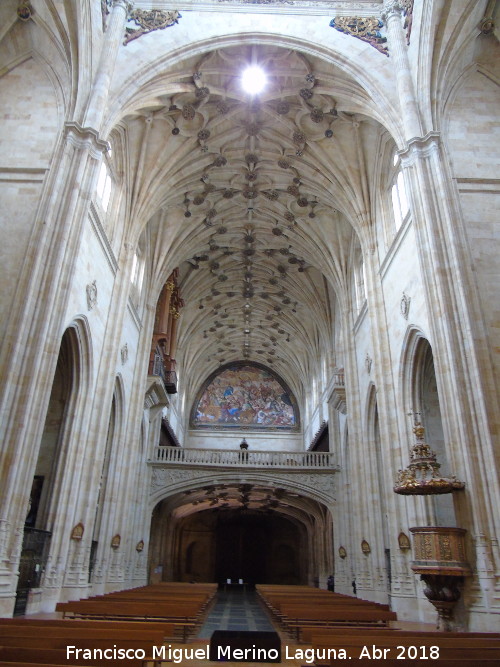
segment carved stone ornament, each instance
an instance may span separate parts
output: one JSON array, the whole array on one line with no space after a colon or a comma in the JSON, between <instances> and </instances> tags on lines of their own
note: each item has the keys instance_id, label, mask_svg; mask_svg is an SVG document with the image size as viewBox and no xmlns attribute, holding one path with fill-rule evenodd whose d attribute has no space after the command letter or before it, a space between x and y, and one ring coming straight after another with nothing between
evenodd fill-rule
<instances>
[{"instance_id":1,"label":"carved stone ornament","mask_svg":"<svg viewBox=\"0 0 500 667\"><path fill-rule=\"evenodd\" d=\"M72 530L71 535L71 539L77 541L81 541L83 537L84 529L84 525L80 521Z\"/></svg>"},{"instance_id":2,"label":"carved stone ornament","mask_svg":"<svg viewBox=\"0 0 500 667\"><path fill-rule=\"evenodd\" d=\"M384 43L388 40L380 34L380 30L383 26L381 19L370 17L336 17L330 21L329 25L339 31L357 38L370 44L380 52L388 56L389 55L387 47Z\"/></svg>"},{"instance_id":3,"label":"carved stone ornament","mask_svg":"<svg viewBox=\"0 0 500 667\"><path fill-rule=\"evenodd\" d=\"M128 350L128 345L126 342L120 351L121 359L122 366L123 365L127 362L129 353Z\"/></svg>"},{"instance_id":4,"label":"carved stone ornament","mask_svg":"<svg viewBox=\"0 0 500 667\"><path fill-rule=\"evenodd\" d=\"M156 30L162 30L177 23L181 15L178 10L167 11L155 9L149 10L135 9L129 14L129 19L139 26L137 29L126 27L126 35L123 43L126 45L131 41L143 35Z\"/></svg>"},{"instance_id":5,"label":"carved stone ornament","mask_svg":"<svg viewBox=\"0 0 500 667\"><path fill-rule=\"evenodd\" d=\"M151 491L153 492L163 487L168 487L177 485L177 484L189 481L196 477L201 477L204 475L204 471L200 470L201 471L176 470L161 468L154 468L152 472L151 485Z\"/></svg>"},{"instance_id":6,"label":"carved stone ornament","mask_svg":"<svg viewBox=\"0 0 500 667\"><path fill-rule=\"evenodd\" d=\"M121 536L118 534L117 534L112 538L111 542L111 546L113 549L117 549L120 547L121 541Z\"/></svg>"},{"instance_id":7,"label":"carved stone ornament","mask_svg":"<svg viewBox=\"0 0 500 667\"><path fill-rule=\"evenodd\" d=\"M361 548L362 552L366 555L370 553L371 553L371 548L369 544L366 540L363 540L361 543Z\"/></svg>"},{"instance_id":8,"label":"carved stone ornament","mask_svg":"<svg viewBox=\"0 0 500 667\"><path fill-rule=\"evenodd\" d=\"M487 35L491 34L494 32L495 26L495 22L493 18L491 17L487 17L483 18L480 24L480 29L482 34Z\"/></svg>"},{"instance_id":9,"label":"carved stone ornament","mask_svg":"<svg viewBox=\"0 0 500 667\"><path fill-rule=\"evenodd\" d=\"M367 371L368 375L370 375L373 361L372 359L367 352L366 354L365 361L365 367Z\"/></svg>"},{"instance_id":10,"label":"carved stone ornament","mask_svg":"<svg viewBox=\"0 0 500 667\"><path fill-rule=\"evenodd\" d=\"M413 17L413 12L414 0L401 0L400 4L403 10L403 14L405 18L404 23L404 27L406 30L406 37L407 45L410 45L410 40L412 27Z\"/></svg>"},{"instance_id":11,"label":"carved stone ornament","mask_svg":"<svg viewBox=\"0 0 500 667\"><path fill-rule=\"evenodd\" d=\"M107 15L108 16L110 12L111 3L110 0L101 0L101 6L102 24L103 32L105 32L106 28Z\"/></svg>"},{"instance_id":12,"label":"carved stone ornament","mask_svg":"<svg viewBox=\"0 0 500 667\"><path fill-rule=\"evenodd\" d=\"M29 0L20 3L17 9L17 15L20 20L25 22L31 19L34 13L34 9Z\"/></svg>"},{"instance_id":13,"label":"carved stone ornament","mask_svg":"<svg viewBox=\"0 0 500 667\"><path fill-rule=\"evenodd\" d=\"M87 284L86 288L87 304L89 311L93 309L97 304L97 297L98 291L97 293L96 279L91 283Z\"/></svg>"},{"instance_id":14,"label":"carved stone ornament","mask_svg":"<svg viewBox=\"0 0 500 667\"><path fill-rule=\"evenodd\" d=\"M399 547L402 551L406 551L411 549L411 545L409 537L403 532L399 532L401 533L398 536L398 543Z\"/></svg>"},{"instance_id":15,"label":"carved stone ornament","mask_svg":"<svg viewBox=\"0 0 500 667\"><path fill-rule=\"evenodd\" d=\"M342 546L340 546L338 550L339 556L341 559L345 559L347 555L346 549Z\"/></svg>"},{"instance_id":16,"label":"carved stone ornament","mask_svg":"<svg viewBox=\"0 0 500 667\"><path fill-rule=\"evenodd\" d=\"M139 553L143 551L144 547L144 540L140 540L137 544L136 547L136 551L139 552Z\"/></svg>"},{"instance_id":17,"label":"carved stone ornament","mask_svg":"<svg viewBox=\"0 0 500 667\"><path fill-rule=\"evenodd\" d=\"M407 320L409 316L410 305L411 303L411 298L407 294L403 292L403 293L400 304L400 311L403 317Z\"/></svg>"}]
</instances>

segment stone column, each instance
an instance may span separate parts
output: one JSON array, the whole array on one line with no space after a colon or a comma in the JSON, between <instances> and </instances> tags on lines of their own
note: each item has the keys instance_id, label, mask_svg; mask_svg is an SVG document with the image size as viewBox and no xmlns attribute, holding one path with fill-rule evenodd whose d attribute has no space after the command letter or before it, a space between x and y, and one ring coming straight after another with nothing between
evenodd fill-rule
<instances>
[{"instance_id":1,"label":"stone column","mask_svg":"<svg viewBox=\"0 0 500 667\"><path fill-rule=\"evenodd\" d=\"M496 470L495 447L492 435L498 427L494 422L499 418L495 407L494 382L487 351L481 348L485 330L458 198L451 176L448 157L438 132L431 132L426 137L409 140L407 149L401 153L402 164L410 185L409 192L417 246L429 316L433 352L448 460L453 473L466 481L466 492L454 494L455 509L459 526L468 530L473 540L481 544L475 555L468 553L468 558L476 563L477 577L472 586L482 585L482 592L476 591L476 595L492 596L489 601L483 599L486 606L493 603L493 593L500 580L500 553L495 539L490 539L486 550L481 536L500 534L500 519L497 509L500 504L499 478L490 471ZM475 546L469 542L468 549L472 551Z\"/></svg>"},{"instance_id":2,"label":"stone column","mask_svg":"<svg viewBox=\"0 0 500 667\"><path fill-rule=\"evenodd\" d=\"M370 243L372 238L365 234L365 247L370 245L369 252L365 252L365 286L371 322L371 341L373 357L373 367L369 373L373 378L376 389L376 398L379 420L380 440L385 446L380 446L380 457L382 468L380 483L381 491L384 495L384 503L387 516L381 516L381 521L386 522L387 536L383 540L383 531L375 535L378 552L379 580L382 581L387 575L384 548L390 549L391 569L391 588L390 592L392 607L395 611L407 612L408 600L414 606L415 578L407 562L401 562L398 538L401 526L413 525L413 521L408 514L404 500L393 492L393 486L397 471L405 465L407 452L406 441L400 438L401 429L397 427L401 420L406 418L405 414L397 414L395 406L399 405L396 386L394 382L395 372L392 366L391 351L389 340L390 323L387 316L382 280L379 269L378 257ZM373 454L373 442L368 441L367 451L372 457L372 472L378 478L377 458Z\"/></svg>"},{"instance_id":3,"label":"stone column","mask_svg":"<svg viewBox=\"0 0 500 667\"><path fill-rule=\"evenodd\" d=\"M477 578L472 586L483 580L482 589L475 592L487 609L493 603L495 586L497 601L500 582L500 555L496 539L490 539L486 549L482 535L499 535L500 521L496 508L500 505L500 485L497 477L489 473L496 468L492 434L499 431L498 413L494 392L495 384L488 358L488 352L482 348L485 329L459 204L459 196L453 182L448 154L438 131L424 132L421 112L411 72L398 0L384 0L384 17L387 24L390 56L393 60L395 76L401 108L403 136L408 144L400 154L407 186L430 324L430 342L433 352L448 460L453 473L466 481L466 492L454 495L455 509L459 526L467 529L478 546L476 553Z\"/></svg>"},{"instance_id":4,"label":"stone column","mask_svg":"<svg viewBox=\"0 0 500 667\"><path fill-rule=\"evenodd\" d=\"M128 0L113 0L113 5L104 39L97 70L92 87L85 117L84 126L100 129L107 103L110 85L114 70L119 48L123 41L125 33L125 26L129 12L133 3Z\"/></svg>"},{"instance_id":5,"label":"stone column","mask_svg":"<svg viewBox=\"0 0 500 667\"><path fill-rule=\"evenodd\" d=\"M52 166L44 187L38 215L39 222L33 231L28 252L30 259L23 270L21 282L26 285L25 298L9 321L7 335L12 342L9 359L4 368L4 383L9 389L2 398L4 414L1 429L7 463L1 466L0 499L0 615L10 614L15 597L18 567L26 513L61 341L61 333L66 325L67 292L71 283L90 200L95 187L98 166L108 145L91 129L83 129L75 122L67 122L64 128L59 144L55 147ZM68 530L65 519L71 524L74 505L72 500L56 523L59 532ZM51 553L56 553L61 543L54 533L51 543ZM57 586L61 584L62 560L57 557ZM68 470L67 480L73 474L78 475L82 472L78 466L72 471ZM58 494L64 493L68 481L60 482ZM29 338L19 336L19 331L30 331ZM77 487L73 476L73 489ZM92 400L88 395L83 400Z\"/></svg>"},{"instance_id":6,"label":"stone column","mask_svg":"<svg viewBox=\"0 0 500 667\"><path fill-rule=\"evenodd\" d=\"M391 60L393 61L399 100L406 139L422 136L423 131L422 124L411 73L407 50L406 40L402 20L402 9L397 0L386 0L383 14L387 27L389 52Z\"/></svg>"}]
</instances>

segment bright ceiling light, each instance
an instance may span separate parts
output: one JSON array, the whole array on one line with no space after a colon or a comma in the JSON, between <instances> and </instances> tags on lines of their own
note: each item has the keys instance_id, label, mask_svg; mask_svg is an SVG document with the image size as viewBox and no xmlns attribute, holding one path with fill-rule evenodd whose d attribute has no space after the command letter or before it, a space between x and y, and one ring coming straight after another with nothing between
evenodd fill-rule
<instances>
[{"instance_id":1,"label":"bright ceiling light","mask_svg":"<svg viewBox=\"0 0 500 667\"><path fill-rule=\"evenodd\" d=\"M243 71L241 80L244 91L252 95L262 92L267 82L267 78L265 73L259 66L249 66Z\"/></svg>"}]
</instances>

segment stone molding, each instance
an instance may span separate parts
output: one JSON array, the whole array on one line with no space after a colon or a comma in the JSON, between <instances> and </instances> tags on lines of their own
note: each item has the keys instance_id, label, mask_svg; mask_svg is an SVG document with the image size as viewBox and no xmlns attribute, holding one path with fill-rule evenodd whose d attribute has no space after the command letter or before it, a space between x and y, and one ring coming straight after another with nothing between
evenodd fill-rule
<instances>
[{"instance_id":1,"label":"stone molding","mask_svg":"<svg viewBox=\"0 0 500 667\"><path fill-rule=\"evenodd\" d=\"M94 203L92 201L90 205L89 217L94 233L103 251L103 253L114 276L116 276L118 269L118 262L115 255L101 221L99 213Z\"/></svg>"}]
</instances>

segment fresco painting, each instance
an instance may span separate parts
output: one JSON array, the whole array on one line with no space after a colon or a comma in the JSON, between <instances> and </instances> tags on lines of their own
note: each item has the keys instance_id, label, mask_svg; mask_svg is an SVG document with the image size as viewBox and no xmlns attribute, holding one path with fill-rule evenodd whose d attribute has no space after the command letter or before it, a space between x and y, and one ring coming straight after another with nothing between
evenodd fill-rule
<instances>
[{"instance_id":1,"label":"fresco painting","mask_svg":"<svg viewBox=\"0 0 500 667\"><path fill-rule=\"evenodd\" d=\"M288 389L278 381L276 377L264 369L256 366L246 365L228 366L220 373L211 379L203 391L193 414L192 425L200 428L215 427L241 427L261 429L268 428L290 429L298 425L293 401Z\"/></svg>"}]
</instances>

